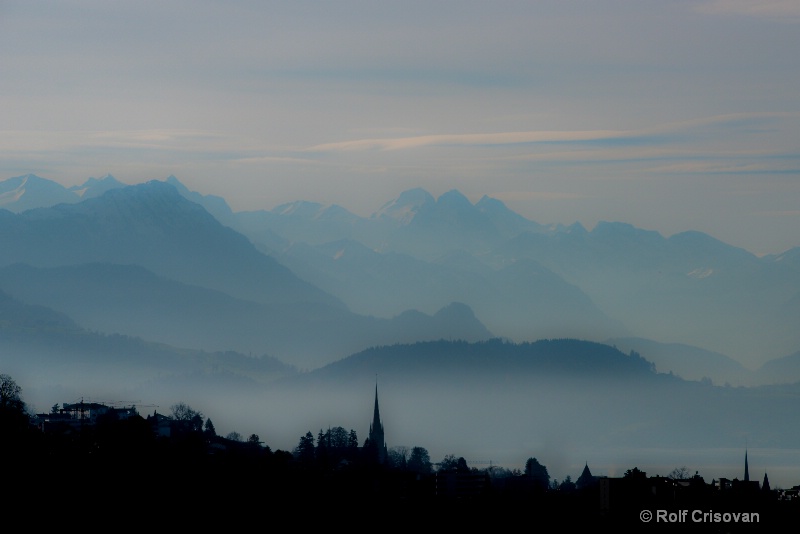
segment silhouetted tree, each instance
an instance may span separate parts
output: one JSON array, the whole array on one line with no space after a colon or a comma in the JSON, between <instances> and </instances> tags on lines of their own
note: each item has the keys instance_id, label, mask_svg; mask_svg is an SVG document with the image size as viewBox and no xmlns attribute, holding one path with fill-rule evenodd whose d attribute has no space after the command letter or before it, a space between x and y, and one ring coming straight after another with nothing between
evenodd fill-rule
<instances>
[{"instance_id":1,"label":"silhouetted tree","mask_svg":"<svg viewBox=\"0 0 800 534\"><path fill-rule=\"evenodd\" d=\"M320 429L317 436L317 443L316 445L318 453L320 453L327 449L327 445L326 436L322 429Z\"/></svg>"},{"instance_id":2,"label":"silhouetted tree","mask_svg":"<svg viewBox=\"0 0 800 534\"><path fill-rule=\"evenodd\" d=\"M309 463L313 462L315 455L314 436L310 431L301 437L297 446L294 450L293 454L296 459L304 463Z\"/></svg>"},{"instance_id":3,"label":"silhouetted tree","mask_svg":"<svg viewBox=\"0 0 800 534\"><path fill-rule=\"evenodd\" d=\"M30 417L21 396L21 389L9 374L0 374L0 451L4 459L8 461L8 454L13 454L13 451L26 451L28 439L32 437L30 433Z\"/></svg>"},{"instance_id":4,"label":"silhouetted tree","mask_svg":"<svg viewBox=\"0 0 800 534\"><path fill-rule=\"evenodd\" d=\"M199 411L193 409L187 404L181 402L171 406L172 418L178 423L181 430L193 433L201 434L203 430L204 422L203 414Z\"/></svg>"},{"instance_id":5,"label":"silhouetted tree","mask_svg":"<svg viewBox=\"0 0 800 534\"><path fill-rule=\"evenodd\" d=\"M350 443L350 434L341 426L330 428L326 434L328 445L333 449L346 449Z\"/></svg>"},{"instance_id":6,"label":"silhouetted tree","mask_svg":"<svg viewBox=\"0 0 800 534\"><path fill-rule=\"evenodd\" d=\"M438 471L442 472L446 472L455 471L457 466L457 458L452 454L448 454L439 462L438 467Z\"/></svg>"},{"instance_id":7,"label":"silhouetted tree","mask_svg":"<svg viewBox=\"0 0 800 534\"><path fill-rule=\"evenodd\" d=\"M667 476L669 478L675 480L684 480L690 478L690 472L686 466L680 466L682 467L677 467L672 470Z\"/></svg>"},{"instance_id":8,"label":"silhouetted tree","mask_svg":"<svg viewBox=\"0 0 800 534\"><path fill-rule=\"evenodd\" d=\"M389 449L388 452L389 466L394 469L403 470L407 469L410 452L409 448L405 446L396 446Z\"/></svg>"},{"instance_id":9,"label":"silhouetted tree","mask_svg":"<svg viewBox=\"0 0 800 534\"><path fill-rule=\"evenodd\" d=\"M260 446L261 442L259 437L257 434L253 433L248 437L247 442L247 444Z\"/></svg>"},{"instance_id":10,"label":"silhouetted tree","mask_svg":"<svg viewBox=\"0 0 800 534\"><path fill-rule=\"evenodd\" d=\"M326 431L320 430L317 436L316 458L321 464L331 467L338 465L344 460L350 461L353 460L358 452L358 439L354 430L347 431L346 429L340 426L330 428Z\"/></svg>"},{"instance_id":11,"label":"silhouetted tree","mask_svg":"<svg viewBox=\"0 0 800 534\"><path fill-rule=\"evenodd\" d=\"M534 482L535 486L541 489L545 489L549 486L550 476L545 466L539 463L539 462L535 457L531 457L526 461L525 470L525 475L531 478Z\"/></svg>"},{"instance_id":12,"label":"silhouetted tree","mask_svg":"<svg viewBox=\"0 0 800 534\"><path fill-rule=\"evenodd\" d=\"M21 389L12 378L9 374L0 374L0 410L4 410L8 409L20 411L24 410L24 403L23 403L20 395Z\"/></svg>"},{"instance_id":13,"label":"silhouetted tree","mask_svg":"<svg viewBox=\"0 0 800 534\"><path fill-rule=\"evenodd\" d=\"M576 490L576 483L572 481L571 476L567 475L563 481L558 485L558 490L564 492L571 492Z\"/></svg>"},{"instance_id":14,"label":"silhouetted tree","mask_svg":"<svg viewBox=\"0 0 800 534\"><path fill-rule=\"evenodd\" d=\"M182 402L174 404L170 407L171 411L171 415L173 419L178 420L189 420L193 417L196 412L187 404Z\"/></svg>"},{"instance_id":15,"label":"silhouetted tree","mask_svg":"<svg viewBox=\"0 0 800 534\"><path fill-rule=\"evenodd\" d=\"M438 472L469 472L469 468L464 458L460 457L456 458L454 455L450 454L445 456L439 464Z\"/></svg>"},{"instance_id":16,"label":"silhouetted tree","mask_svg":"<svg viewBox=\"0 0 800 534\"><path fill-rule=\"evenodd\" d=\"M466 461L464 457L459 457L457 460L456 467L456 471L462 473L464 473L469 472L469 468Z\"/></svg>"},{"instance_id":17,"label":"silhouetted tree","mask_svg":"<svg viewBox=\"0 0 800 534\"><path fill-rule=\"evenodd\" d=\"M421 474L431 474L433 467L427 448L416 446L412 448L407 465L410 471Z\"/></svg>"},{"instance_id":18,"label":"silhouetted tree","mask_svg":"<svg viewBox=\"0 0 800 534\"><path fill-rule=\"evenodd\" d=\"M212 421L208 418L205 423L204 428L204 430L207 436L211 437L215 437L216 435L216 431Z\"/></svg>"},{"instance_id":19,"label":"silhouetted tree","mask_svg":"<svg viewBox=\"0 0 800 534\"><path fill-rule=\"evenodd\" d=\"M509 478L522 475L521 471L518 469L511 469L505 468L501 466L496 466L494 465L489 467L485 470L488 475L493 479L498 479Z\"/></svg>"},{"instance_id":20,"label":"silhouetted tree","mask_svg":"<svg viewBox=\"0 0 800 534\"><path fill-rule=\"evenodd\" d=\"M236 431L233 431L228 434L227 433L226 439L239 442L243 441L243 437L240 433Z\"/></svg>"},{"instance_id":21,"label":"silhouetted tree","mask_svg":"<svg viewBox=\"0 0 800 534\"><path fill-rule=\"evenodd\" d=\"M638 469L638 467L634 467L634 468L626 470L624 474L623 473L623 478L634 479L646 479L646 473Z\"/></svg>"}]
</instances>

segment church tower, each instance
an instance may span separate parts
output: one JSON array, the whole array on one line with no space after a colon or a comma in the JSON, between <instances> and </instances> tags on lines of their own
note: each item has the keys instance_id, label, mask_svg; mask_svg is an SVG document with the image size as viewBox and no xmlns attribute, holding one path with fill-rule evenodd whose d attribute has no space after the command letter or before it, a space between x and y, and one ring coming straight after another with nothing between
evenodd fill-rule
<instances>
[{"instance_id":1,"label":"church tower","mask_svg":"<svg viewBox=\"0 0 800 534\"><path fill-rule=\"evenodd\" d=\"M364 445L365 452L367 453L369 459L383 465L388 460L388 450L385 441L384 428L380 418L377 385L376 383L373 420L370 425L368 437Z\"/></svg>"},{"instance_id":2,"label":"church tower","mask_svg":"<svg viewBox=\"0 0 800 534\"><path fill-rule=\"evenodd\" d=\"M583 489L591 486L595 484L596 479L591 473L590 469L588 467L588 462L587 462L581 475L576 481L576 489Z\"/></svg>"},{"instance_id":3,"label":"church tower","mask_svg":"<svg viewBox=\"0 0 800 534\"><path fill-rule=\"evenodd\" d=\"M749 482L750 478L749 475L749 471L747 453L747 449L745 453L744 474L744 482Z\"/></svg>"}]
</instances>

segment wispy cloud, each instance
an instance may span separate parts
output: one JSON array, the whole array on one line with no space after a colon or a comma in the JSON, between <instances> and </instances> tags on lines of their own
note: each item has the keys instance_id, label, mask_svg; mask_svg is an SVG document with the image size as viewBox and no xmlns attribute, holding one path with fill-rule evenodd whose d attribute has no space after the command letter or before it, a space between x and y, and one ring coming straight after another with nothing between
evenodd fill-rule
<instances>
[{"instance_id":1,"label":"wispy cloud","mask_svg":"<svg viewBox=\"0 0 800 534\"><path fill-rule=\"evenodd\" d=\"M632 130L575 130L567 131L537 130L514 132L444 134L380 138L368 138L319 144L308 148L306 152L341 152L399 150L435 146L500 146L545 143L584 143L616 141L623 143L638 144L645 140L651 139L655 142L662 142L665 135L689 134L700 129L730 127L739 124L753 124L762 123L778 117L795 116L795 114L777 113L740 113L703 118L659 125L651 128Z\"/></svg>"},{"instance_id":2,"label":"wispy cloud","mask_svg":"<svg viewBox=\"0 0 800 534\"><path fill-rule=\"evenodd\" d=\"M373 150L398 150L431 146L442 146L467 145L478 146L507 145L531 143L586 141L626 137L630 134L625 132L606 130L594 131L540 131L458 134L446 134L393 138L361 139L357 140L322 144L311 147L307 150L314 152L327 152Z\"/></svg>"},{"instance_id":3,"label":"wispy cloud","mask_svg":"<svg viewBox=\"0 0 800 534\"><path fill-rule=\"evenodd\" d=\"M679 174L683 173L696 174L774 174L800 174L800 168L797 167L796 162L783 165L765 164L763 162L747 163L725 162L727 161L717 162L701 161L703 162L682 162L648 169L647 172L669 174Z\"/></svg>"}]
</instances>

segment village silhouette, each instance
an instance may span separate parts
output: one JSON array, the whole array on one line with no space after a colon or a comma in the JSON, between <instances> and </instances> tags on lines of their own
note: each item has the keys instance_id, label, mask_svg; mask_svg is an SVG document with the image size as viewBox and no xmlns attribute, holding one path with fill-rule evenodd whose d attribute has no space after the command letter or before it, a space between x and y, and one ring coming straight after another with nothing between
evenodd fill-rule
<instances>
[{"instance_id":1,"label":"village silhouette","mask_svg":"<svg viewBox=\"0 0 800 534\"><path fill-rule=\"evenodd\" d=\"M746 449L743 453L742 477L707 480L680 467L666 476L652 476L632 465L621 477L593 476L588 462L576 479L553 480L537 457L528 457L523 470L493 466L472 468L464 458L449 455L434 463L425 447L391 447L387 446L376 384L369 433L362 443L354 430L336 426L300 436L293 451L273 450L254 433L246 438L234 432L224 437L217 434L213 422L183 402L173 405L169 415L156 411L142 416L135 405L118 406L82 400L53 406L49 413L30 414L20 394L21 389L9 375L0 375L0 433L7 480L14 480L14 494L28 502L40 496L51 501L66 498L109 505L124 499L189 503L201 510L228 509L251 510L268 503L273 507L301 504L319 511L321 506L340 513L357 503L369 504L372 514L405 506L405 520L415 514L434 514L475 525L476 514L523 514L568 519L571 525L633 524L646 529L677 528L714 532L759 531L770 525L796 520L800 511L800 486L772 489L767 475L751 478Z\"/></svg>"}]
</instances>

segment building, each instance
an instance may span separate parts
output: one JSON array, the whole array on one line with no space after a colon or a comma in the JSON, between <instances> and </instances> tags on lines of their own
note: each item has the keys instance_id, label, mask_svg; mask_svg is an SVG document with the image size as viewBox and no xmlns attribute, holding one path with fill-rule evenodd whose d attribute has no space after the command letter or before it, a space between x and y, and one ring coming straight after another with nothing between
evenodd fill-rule
<instances>
[{"instance_id":1,"label":"building","mask_svg":"<svg viewBox=\"0 0 800 534\"><path fill-rule=\"evenodd\" d=\"M374 405L373 420L369 428L369 434L364 445L364 451L368 460L379 464L385 464L388 459L388 450L385 440L384 427L380 418L377 385L376 383Z\"/></svg>"},{"instance_id":2,"label":"building","mask_svg":"<svg viewBox=\"0 0 800 534\"><path fill-rule=\"evenodd\" d=\"M591 487L595 486L597 483L597 479L592 475L590 470L588 467L588 463L587 461L580 477L576 480L576 489L580 490Z\"/></svg>"},{"instance_id":3,"label":"building","mask_svg":"<svg viewBox=\"0 0 800 534\"><path fill-rule=\"evenodd\" d=\"M98 402L86 402L82 400L77 403L63 403L60 409L54 406L50 413L36 414L37 425L41 431L46 432L58 429L62 430L67 429L78 430L84 427L93 427L97 425L98 421L104 419L125 420L139 415L135 406L113 407Z\"/></svg>"}]
</instances>

